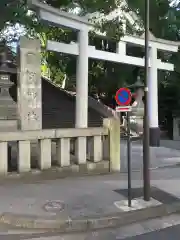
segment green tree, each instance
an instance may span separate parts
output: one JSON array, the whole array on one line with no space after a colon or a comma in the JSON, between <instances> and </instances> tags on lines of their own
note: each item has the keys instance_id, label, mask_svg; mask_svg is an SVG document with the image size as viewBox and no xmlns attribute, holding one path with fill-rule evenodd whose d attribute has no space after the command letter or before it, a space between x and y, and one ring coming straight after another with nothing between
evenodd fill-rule
<instances>
[{"instance_id":1,"label":"green tree","mask_svg":"<svg viewBox=\"0 0 180 240\"><path fill-rule=\"evenodd\" d=\"M39 37L44 48L48 39L59 40L57 41L68 42L76 40L76 34L72 31L65 29L59 29L55 27L51 27L43 24L39 22L35 12L30 12L26 0L1 0L0 5L0 11L2 18L0 18L0 28L2 37L9 41L17 40L20 34L16 28L17 25L24 29L24 33L32 37ZM108 1L100 0L78 0L74 2L67 0L47 0L43 2L53 7L66 11L72 10L78 8L81 16L92 13L98 12L105 15L118 7L122 0L106 0ZM47 67L51 73L51 79L57 83L61 83L66 75L68 81L75 73L75 59L69 56L65 56L64 54L58 54L46 51L42 51L42 56L43 72ZM122 36L122 25L118 18L111 20L103 20L96 24L97 28L104 32L105 30L111 38L118 39ZM4 32L5 28L9 30L8 34Z\"/></svg>"},{"instance_id":2,"label":"green tree","mask_svg":"<svg viewBox=\"0 0 180 240\"><path fill-rule=\"evenodd\" d=\"M179 82L180 76L180 52L174 54L168 54L163 52L159 52L159 56L165 61L172 62L175 66L175 72L170 72L166 71L164 72L160 72L158 76L159 88L159 111L160 121L164 121L164 119L167 119L167 128L171 130L172 134L172 117L174 113L180 114L179 110L180 106L180 86ZM178 4L178 0L173 2L177 4L174 4L169 5L170 1L168 0L150 0L150 30L156 37L169 40L176 41L180 41L180 13ZM135 1L131 0L128 0L129 7L136 12L140 19L144 20L144 1L142 0Z\"/></svg>"},{"instance_id":3,"label":"green tree","mask_svg":"<svg viewBox=\"0 0 180 240\"><path fill-rule=\"evenodd\" d=\"M48 39L58 40L67 43L76 39L76 33L66 29L59 29L45 25L37 21L36 13L30 12L26 0L0 0L0 29L3 37L7 39L7 35L2 31L8 27L14 27L18 24L23 27L24 33L32 37L37 37L41 39L42 46L45 47ZM138 74L140 69L136 67L117 64L111 62L91 60L89 62L89 94L96 93L111 100L115 92L118 87L132 83L136 80ZM169 7L169 0L150 0L150 28L152 32L156 37L163 38L175 41L179 40L180 18L180 13L175 5ZM180 53L168 56L163 53L159 53L160 57L175 64L175 73L163 72L159 73L159 99L160 113L162 120L171 108L171 113L179 107L179 90L180 66L179 68ZM51 79L60 85L65 77L70 82L75 74L76 59L74 57L45 51L42 51L42 56L43 72L47 66L51 73ZM75 2L68 0L45 0L48 5L67 11L72 10L79 7L81 16L99 11L101 13L107 14L118 6L121 1L109 0L105 1L101 0L78 0ZM112 40L101 40L97 38L92 34L90 38L90 43L96 46L96 48L108 51L115 51L115 39L119 39L122 35L122 25L116 19L112 21L101 21L100 27L103 32L105 29ZM133 11L139 16L138 24L143 25L144 15L144 0L127 0L129 9ZM8 40L18 39L19 35L18 31L13 31L10 28ZM134 53L143 54L142 50L128 49ZM130 31L134 30L131 27Z\"/></svg>"}]
</instances>

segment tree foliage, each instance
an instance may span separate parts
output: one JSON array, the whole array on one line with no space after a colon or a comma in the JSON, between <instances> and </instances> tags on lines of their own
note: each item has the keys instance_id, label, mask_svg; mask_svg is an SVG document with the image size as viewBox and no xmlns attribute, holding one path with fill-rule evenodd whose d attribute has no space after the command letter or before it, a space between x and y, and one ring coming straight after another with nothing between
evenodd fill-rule
<instances>
[{"instance_id":1,"label":"tree foliage","mask_svg":"<svg viewBox=\"0 0 180 240\"><path fill-rule=\"evenodd\" d=\"M39 22L35 12L30 12L26 0L0 0L0 27L1 37L10 40L18 40L20 34L24 33L32 37L39 37L44 48L48 39L64 42L68 43L77 39L77 33L67 29L52 27L43 24ZM107 102L109 102L118 88L135 82L140 73L143 81L143 70L137 67L118 64L110 62L94 60L89 59L89 94L97 93L100 97L105 97ZM170 0L150 0L150 30L156 37L176 41L180 41L180 14L178 1L174 1L170 6ZM172 62L175 66L175 72L160 72L158 77L159 83L159 113L161 120L168 116L172 116L173 112L180 108L180 56L180 52L172 55L159 52L159 57L166 61ZM52 80L61 84L65 78L68 85L72 85L76 70L76 58L65 54L48 52L44 50L42 53L42 69L45 73L48 67L50 71ZM79 15L83 16L90 13L98 12L105 15L118 7L123 0L78 0L74 1L66 0L44 0L45 3L53 7L66 11L73 11L75 8L79 10ZM106 31L111 39L104 40L97 38L92 34L90 37L90 44L96 46L96 48L106 51L115 52L116 48L115 40L120 38L123 34L122 27L122 23L116 18L112 21L101 21L100 25L101 31ZM144 18L144 0L127 0L129 10L136 13L138 17L137 20L138 24L143 26ZM135 49L132 48L127 50L134 54L143 54L143 50ZM21 26L21 32L18 32L19 26ZM131 33L135 29L131 28Z\"/></svg>"},{"instance_id":2,"label":"tree foliage","mask_svg":"<svg viewBox=\"0 0 180 240\"><path fill-rule=\"evenodd\" d=\"M172 62L175 66L174 72L159 72L158 76L159 88L159 116L161 121L167 120L167 124L172 131L172 118L174 114L180 114L179 107L180 109L180 52L174 54L168 54L163 52L159 52L158 55L165 61ZM172 4L172 1L166 0L150 0L150 30L156 37L173 41L180 41L180 13L178 5L178 1L173 1L174 4ZM129 7L135 10L138 15L141 19L144 19L144 9L145 9L143 0L134 1L132 0L128 0Z\"/></svg>"},{"instance_id":3,"label":"tree foliage","mask_svg":"<svg viewBox=\"0 0 180 240\"><path fill-rule=\"evenodd\" d=\"M2 19L0 17L0 24L1 36L5 38L9 41L18 40L19 35L23 32L18 33L17 29L15 29L17 25L24 29L24 35L25 33L31 37L36 37L40 38L43 47L45 47L47 40L54 40L68 43L72 41L76 41L77 33L70 30L44 25L39 22L35 12L30 12L26 0L0 0L0 11ZM64 11L72 11L78 9L79 15L83 16L87 14L91 14L98 13L105 15L117 8L123 0L78 0L74 1L66 0L46 0L41 2L48 4L53 7L60 9ZM42 51L42 62L43 66L42 70L46 73L47 67L50 69L51 77L52 80L58 82L56 83L61 83L66 76L67 81L69 81L75 73L75 69L76 61L73 57L58 53L59 54L45 51ZM122 26L122 22L117 18L110 20L105 20L105 18L101 18L103 19L96 25L100 31L107 33L111 39L118 39L123 35ZM90 74L91 79L93 75L95 79L93 81L98 78L98 67L94 68L95 64L90 61L90 69L97 70L97 73L93 74ZM7 35L3 30L4 29L9 30ZM102 61L100 64L102 68L104 63ZM98 44L99 44L98 40L94 40ZM94 38L92 33L91 39ZM104 89L103 88L103 92L108 90ZM106 66L107 69L108 62ZM102 71L105 72L105 69ZM96 18L95 16L93 20ZM111 63L109 66L111 67Z\"/></svg>"}]
</instances>

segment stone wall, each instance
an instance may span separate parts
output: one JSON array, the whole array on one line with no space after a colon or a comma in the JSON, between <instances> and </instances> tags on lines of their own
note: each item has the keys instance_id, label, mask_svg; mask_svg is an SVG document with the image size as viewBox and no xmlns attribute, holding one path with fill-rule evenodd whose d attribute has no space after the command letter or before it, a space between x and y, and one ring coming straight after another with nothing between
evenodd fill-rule
<instances>
[{"instance_id":1,"label":"stone wall","mask_svg":"<svg viewBox=\"0 0 180 240\"><path fill-rule=\"evenodd\" d=\"M43 115L42 122L43 129L54 128L70 128L75 126L75 96L72 96L67 93L59 88L58 88L49 82L48 80L42 79L42 111ZM88 119L88 127L95 127L102 126L103 118L98 112L91 108L89 108Z\"/></svg>"}]
</instances>

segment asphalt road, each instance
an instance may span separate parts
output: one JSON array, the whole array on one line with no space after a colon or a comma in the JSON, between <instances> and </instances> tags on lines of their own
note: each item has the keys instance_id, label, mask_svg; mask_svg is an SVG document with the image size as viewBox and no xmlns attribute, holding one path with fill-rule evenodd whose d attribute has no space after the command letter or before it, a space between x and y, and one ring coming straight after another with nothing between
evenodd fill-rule
<instances>
[{"instance_id":1,"label":"asphalt road","mask_svg":"<svg viewBox=\"0 0 180 240\"><path fill-rule=\"evenodd\" d=\"M180 225L175 225L177 226L168 227L168 228L156 231L155 231L141 235L128 238L125 238L125 240L153 240L157 239L168 240L179 240L180 238ZM113 240L112 238L111 240Z\"/></svg>"}]
</instances>

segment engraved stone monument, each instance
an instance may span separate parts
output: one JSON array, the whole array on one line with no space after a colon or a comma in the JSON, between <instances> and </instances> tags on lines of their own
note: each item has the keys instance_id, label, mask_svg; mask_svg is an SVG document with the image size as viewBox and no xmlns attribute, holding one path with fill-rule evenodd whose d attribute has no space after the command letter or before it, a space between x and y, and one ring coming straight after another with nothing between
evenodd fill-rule
<instances>
[{"instance_id":1,"label":"engraved stone monument","mask_svg":"<svg viewBox=\"0 0 180 240\"><path fill-rule=\"evenodd\" d=\"M0 95L0 131L13 131L17 130L17 106L13 99L12 98L9 91L10 89L14 84L11 80L11 78L12 74L16 74L16 66L13 62L13 56L9 48L2 42L0 45L0 90L1 88Z\"/></svg>"},{"instance_id":2,"label":"engraved stone monument","mask_svg":"<svg viewBox=\"0 0 180 240\"><path fill-rule=\"evenodd\" d=\"M42 129L42 100L41 77L41 58L40 51L41 53L40 45L40 41L36 39L37 40L32 40L25 37L20 38L20 45L18 50L19 54L18 85L18 104L19 122L19 126L21 130L35 130Z\"/></svg>"}]
</instances>

